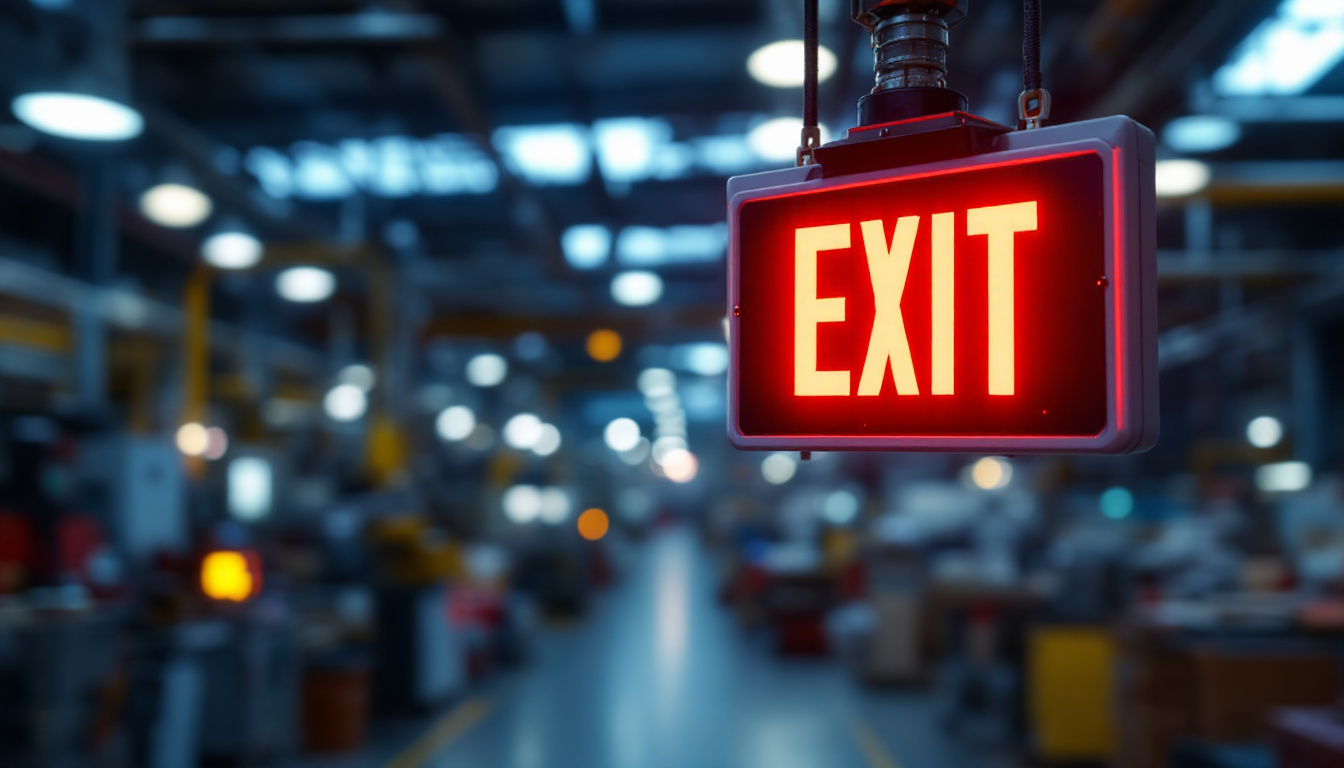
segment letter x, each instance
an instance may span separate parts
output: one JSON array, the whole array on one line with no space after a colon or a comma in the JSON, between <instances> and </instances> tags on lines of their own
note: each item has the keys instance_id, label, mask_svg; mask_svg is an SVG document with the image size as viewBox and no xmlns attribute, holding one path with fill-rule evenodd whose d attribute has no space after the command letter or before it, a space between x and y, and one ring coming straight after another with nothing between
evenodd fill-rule
<instances>
[{"instance_id":1,"label":"letter x","mask_svg":"<svg viewBox=\"0 0 1344 768\"><path fill-rule=\"evenodd\" d=\"M859 396L878 396L889 360L898 395L918 395L919 391L900 307L919 223L919 216L899 217L889 248L886 243L883 223L879 221L864 221L861 226L876 310L866 357L858 389Z\"/></svg>"}]
</instances>

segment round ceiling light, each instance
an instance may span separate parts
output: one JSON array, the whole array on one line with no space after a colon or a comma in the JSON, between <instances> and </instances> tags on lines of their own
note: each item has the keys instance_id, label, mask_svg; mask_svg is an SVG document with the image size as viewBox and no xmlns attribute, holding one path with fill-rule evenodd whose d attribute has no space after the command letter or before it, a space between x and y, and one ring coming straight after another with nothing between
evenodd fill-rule
<instances>
[{"instance_id":1,"label":"round ceiling light","mask_svg":"<svg viewBox=\"0 0 1344 768\"><path fill-rule=\"evenodd\" d=\"M436 419L436 431L443 440L453 442L464 440L471 436L477 425L475 414L469 407L461 405L453 405L443 410Z\"/></svg>"},{"instance_id":2,"label":"round ceiling light","mask_svg":"<svg viewBox=\"0 0 1344 768\"><path fill-rule=\"evenodd\" d=\"M635 307L651 305L661 298L663 291L663 281L656 273L645 271L627 271L614 276L611 285L611 295L618 304Z\"/></svg>"},{"instance_id":3,"label":"round ceiling light","mask_svg":"<svg viewBox=\"0 0 1344 768\"><path fill-rule=\"evenodd\" d=\"M792 39L778 41L763 46L752 53L747 60L747 70L755 80L767 86L779 88L801 87L804 83L804 44L802 40ZM837 58L826 46L818 46L817 57L817 68L818 82L823 82L833 75L837 68Z\"/></svg>"},{"instance_id":4,"label":"round ceiling light","mask_svg":"<svg viewBox=\"0 0 1344 768\"><path fill-rule=\"evenodd\" d=\"M604 441L611 450L619 452L629 451L639 444L641 433L638 423L629 418L621 417L610 422L604 430Z\"/></svg>"},{"instance_id":5,"label":"round ceiling light","mask_svg":"<svg viewBox=\"0 0 1344 768\"><path fill-rule=\"evenodd\" d=\"M173 228L190 228L198 225L209 217L213 209L212 200L201 191L187 185L175 183L163 183L155 186L145 191L140 197L139 207L143 215L151 221L161 226Z\"/></svg>"},{"instance_id":6,"label":"round ceiling light","mask_svg":"<svg viewBox=\"0 0 1344 768\"><path fill-rule=\"evenodd\" d=\"M1158 197L1182 197L1192 195L1201 191L1208 185L1211 177L1211 171L1208 165L1202 161L1189 159L1170 159L1158 161L1155 166L1155 189Z\"/></svg>"},{"instance_id":7,"label":"round ceiling light","mask_svg":"<svg viewBox=\"0 0 1344 768\"><path fill-rule=\"evenodd\" d=\"M246 269L254 266L262 259L263 249L262 243L250 234L237 231L227 231L211 235L202 245L202 256L209 265L222 269Z\"/></svg>"},{"instance_id":8,"label":"round ceiling light","mask_svg":"<svg viewBox=\"0 0 1344 768\"><path fill-rule=\"evenodd\" d=\"M1001 490L1010 484L1012 477L1012 465L1005 459L994 457L983 457L969 467L969 478L972 485L982 490L993 491Z\"/></svg>"},{"instance_id":9,"label":"round ceiling light","mask_svg":"<svg viewBox=\"0 0 1344 768\"><path fill-rule=\"evenodd\" d=\"M276 280L277 291L281 297L289 301L299 303L313 303L322 301L330 297L334 292L336 283L335 276L327 270L309 266L291 267L280 273Z\"/></svg>"},{"instance_id":10,"label":"round ceiling light","mask_svg":"<svg viewBox=\"0 0 1344 768\"><path fill-rule=\"evenodd\" d=\"M143 131L143 119L139 112L128 106L112 100L87 94L60 92L35 92L18 96L12 103L13 112L22 122L39 131L63 138L91 141L119 141L134 138Z\"/></svg>"},{"instance_id":11,"label":"round ceiling light","mask_svg":"<svg viewBox=\"0 0 1344 768\"><path fill-rule=\"evenodd\" d=\"M365 391L355 384L340 384L328 391L323 401L324 410L331 419L338 422L353 422L363 417L367 410L368 400Z\"/></svg>"},{"instance_id":12,"label":"round ceiling light","mask_svg":"<svg viewBox=\"0 0 1344 768\"><path fill-rule=\"evenodd\" d=\"M475 356L468 363L465 370L465 375L468 382L474 386L486 388L496 386L503 382L508 372L508 363L502 356L492 353L484 353Z\"/></svg>"},{"instance_id":13,"label":"round ceiling light","mask_svg":"<svg viewBox=\"0 0 1344 768\"><path fill-rule=\"evenodd\" d=\"M1271 448L1279 444L1283 437L1284 431L1282 423L1276 418L1271 416L1261 416L1251 420L1247 426L1246 433L1248 441L1253 447L1264 449Z\"/></svg>"}]
</instances>

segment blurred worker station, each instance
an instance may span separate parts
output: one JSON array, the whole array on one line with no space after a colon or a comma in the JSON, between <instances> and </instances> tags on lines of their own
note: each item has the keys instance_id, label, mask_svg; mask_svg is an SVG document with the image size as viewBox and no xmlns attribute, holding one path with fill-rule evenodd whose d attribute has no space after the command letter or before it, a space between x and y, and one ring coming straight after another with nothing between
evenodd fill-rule
<instances>
[{"instance_id":1,"label":"blurred worker station","mask_svg":"<svg viewBox=\"0 0 1344 768\"><path fill-rule=\"evenodd\" d=\"M1344 0L0 0L0 768L1344 768ZM1092 193L1049 191L1029 161L984 162L1011 183L962 183L971 198L953 200L909 146L956 166L1024 152L1075 164ZM999 405L1052 441L1070 412L1031 399L1036 381L1091 404L1073 444L1000 443ZM924 208L872 212L873 171L920 179ZM862 442L886 428L919 436L950 412L963 443ZM1095 147L1090 160L1031 148L1061 134ZM1032 250L1060 227L1103 251ZM851 425L856 442L803 435L827 419ZM793 189L841 189L823 216ZM778 213L747 220L741 196L779 202ZM1013 212L1005 240L984 223L992 205ZM1073 304L1064 286L1077 272L1089 294ZM1114 428L1124 434L1095 451L1083 443ZM1082 211L1062 225L1053 203ZM842 332L854 362L836 362Z\"/></svg>"}]
</instances>

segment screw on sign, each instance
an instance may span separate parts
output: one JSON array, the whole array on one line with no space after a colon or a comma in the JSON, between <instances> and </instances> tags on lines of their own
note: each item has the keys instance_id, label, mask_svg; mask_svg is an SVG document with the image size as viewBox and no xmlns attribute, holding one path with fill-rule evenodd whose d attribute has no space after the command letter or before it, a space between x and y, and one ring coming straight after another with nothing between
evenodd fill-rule
<instances>
[{"instance_id":1,"label":"screw on sign","mask_svg":"<svg viewBox=\"0 0 1344 768\"><path fill-rule=\"evenodd\" d=\"M1121 453L1147 449L1157 437L1152 133L1125 117L1023 131L1002 131L982 141L984 151L894 167L875 152L874 170L863 171L862 147L842 145L829 156L819 147L816 165L732 179L729 185L730 254L728 307L731 347L729 436L738 447L758 449L844 449Z\"/></svg>"}]
</instances>

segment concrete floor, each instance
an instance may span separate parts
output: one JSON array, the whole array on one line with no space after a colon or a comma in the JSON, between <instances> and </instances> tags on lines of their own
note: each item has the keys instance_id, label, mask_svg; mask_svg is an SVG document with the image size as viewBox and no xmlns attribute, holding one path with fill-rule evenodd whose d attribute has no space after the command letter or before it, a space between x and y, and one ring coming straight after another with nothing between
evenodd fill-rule
<instances>
[{"instance_id":1,"label":"concrete floor","mask_svg":"<svg viewBox=\"0 0 1344 768\"><path fill-rule=\"evenodd\" d=\"M689 531L675 531L655 537L638 554L619 586L599 600L592 614L570 629L546 634L533 664L494 689L468 699L447 715L411 727L386 730L366 754L317 764L326 768L813 768L1004 768L1013 762L955 743L937 728L931 695L921 692L877 692L861 689L835 660L779 660L761 639L745 633L714 599L714 569Z\"/></svg>"}]
</instances>

